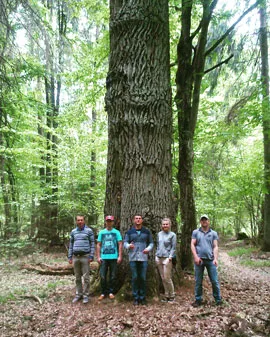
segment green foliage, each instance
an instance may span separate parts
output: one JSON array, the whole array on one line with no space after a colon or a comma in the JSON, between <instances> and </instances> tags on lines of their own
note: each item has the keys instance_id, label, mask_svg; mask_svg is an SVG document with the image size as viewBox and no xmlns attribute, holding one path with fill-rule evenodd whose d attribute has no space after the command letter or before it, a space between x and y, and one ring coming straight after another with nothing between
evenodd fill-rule
<instances>
[{"instance_id":1,"label":"green foliage","mask_svg":"<svg viewBox=\"0 0 270 337\"><path fill-rule=\"evenodd\" d=\"M242 265L254 268L259 268L270 267L270 261L268 260L244 260L240 262Z\"/></svg>"},{"instance_id":2,"label":"green foliage","mask_svg":"<svg viewBox=\"0 0 270 337\"><path fill-rule=\"evenodd\" d=\"M0 295L0 304L4 304L9 301L11 301L9 300L13 301L17 298L16 297L14 294L10 293L6 295Z\"/></svg>"},{"instance_id":3,"label":"green foliage","mask_svg":"<svg viewBox=\"0 0 270 337\"><path fill-rule=\"evenodd\" d=\"M33 0L16 6L5 2L5 21L1 22L0 48L2 57L1 68L1 90L0 101L1 113L0 136L1 177L0 200L0 238L16 237L14 241L6 240L1 242L1 251L8 256L11 251L21 252L32 245L17 238L33 238L37 233L37 223L43 221L40 217L40 204L57 200L58 216L56 220L59 235L64 239L74 225L74 217L78 211L90 216L95 215L92 226L102 225L105 187L107 144L107 116L104 110L104 100L109 52L109 7L107 1L74 1L68 4L63 13L67 19L62 52L62 64L57 59L61 44L55 24L57 20L57 2L52 2L51 11L40 0ZM194 178L197 213L209 213L213 227L225 233L237 232L243 229L252 236L257 234L261 218L263 187L263 146L261 134L262 119L257 59L258 51L256 26L247 21L246 30L236 28L206 59L206 69L213 67L231 55L235 55L230 61L206 74L203 79L200 109L194 142ZM209 33L207 48L211 47L243 11L243 3L228 9L229 4L223 3L215 10ZM44 76L55 73L61 80L60 110L55 121L57 128L52 127L46 118L48 107L46 103ZM170 45L171 65L175 64L177 45L181 30L181 10L179 1L169 1L170 19ZM53 134L57 139L57 159L49 164L47 168L58 172L57 180L53 186L44 180L41 173L46 167L46 160L56 152L48 148L47 133ZM175 199L179 199L179 188L176 177L178 162L178 144L175 140L173 147L173 166ZM199 25L202 9L201 2L195 1L193 7L192 28L194 32ZM52 56L52 71L46 68L46 46L48 42ZM173 95L175 94L175 77L176 67L172 65L171 72ZM174 140L178 139L177 130L177 116L174 112ZM53 200L49 194L54 187ZM248 20L253 21L253 13Z\"/></svg>"},{"instance_id":4,"label":"green foliage","mask_svg":"<svg viewBox=\"0 0 270 337\"><path fill-rule=\"evenodd\" d=\"M266 259L260 259L260 255L257 247L237 247L228 252L228 255L234 257L239 257L240 259L240 264L249 267L255 268L266 267L270 267L270 261Z\"/></svg>"},{"instance_id":5,"label":"green foliage","mask_svg":"<svg viewBox=\"0 0 270 337\"><path fill-rule=\"evenodd\" d=\"M3 259L12 256L17 256L17 257L22 255L31 253L33 251L38 249L35 247L33 242L26 239L20 239L16 237L6 240L0 240L0 253Z\"/></svg>"},{"instance_id":6,"label":"green foliage","mask_svg":"<svg viewBox=\"0 0 270 337\"><path fill-rule=\"evenodd\" d=\"M257 251L259 249L255 247L238 247L228 252L229 257L230 256L234 256L234 257L246 255L250 255L252 253Z\"/></svg>"}]
</instances>

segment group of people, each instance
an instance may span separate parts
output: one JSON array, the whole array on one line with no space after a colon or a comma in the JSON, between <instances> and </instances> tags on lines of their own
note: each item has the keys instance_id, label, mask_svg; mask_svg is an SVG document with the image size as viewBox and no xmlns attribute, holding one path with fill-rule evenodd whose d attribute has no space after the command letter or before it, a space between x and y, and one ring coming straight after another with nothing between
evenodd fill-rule
<instances>
[{"instance_id":1,"label":"group of people","mask_svg":"<svg viewBox=\"0 0 270 337\"><path fill-rule=\"evenodd\" d=\"M133 226L126 232L123 240L120 231L114 228L114 216L108 214L105 218L105 228L99 232L97 240L96 258L100 266L101 294L97 300L101 301L107 296L111 299L115 299L116 287L116 280L117 266L122 262L123 256L123 247L128 251L129 262L131 273L131 282L134 305L146 305L146 278L149 252L153 250L154 246L153 238L150 230L143 226L143 219L140 214L136 214L133 218ZM196 307L202 305L202 288L204 269L206 268L212 284L214 298L217 305L222 303L217 271L218 257L218 236L216 232L210 228L210 222L207 215L202 215L200 219L201 227L193 231L191 242L191 249L194 259L195 281L195 302L192 304ZM94 260L95 246L95 240L93 231L85 225L85 217L79 214L76 218L77 227L71 231L68 258L70 264L73 264L76 282L76 295L72 302L75 303L82 300L85 305L89 300L90 280L90 268L89 263ZM172 271L173 261L176 251L176 234L171 231L171 220L168 218L164 218L161 223L161 230L157 236L157 243L155 256L155 260L164 288L164 293L160 301L170 303L175 301L175 294L174 285L172 279ZM109 273L109 279L106 278Z\"/></svg>"}]
</instances>

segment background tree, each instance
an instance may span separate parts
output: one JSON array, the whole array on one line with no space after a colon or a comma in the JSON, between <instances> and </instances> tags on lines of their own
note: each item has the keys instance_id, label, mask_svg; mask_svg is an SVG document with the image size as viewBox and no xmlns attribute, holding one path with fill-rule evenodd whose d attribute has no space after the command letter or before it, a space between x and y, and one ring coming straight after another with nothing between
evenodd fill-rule
<instances>
[{"instance_id":1,"label":"background tree","mask_svg":"<svg viewBox=\"0 0 270 337\"><path fill-rule=\"evenodd\" d=\"M196 29L192 33L192 16L193 10L196 10L196 1L183 0L181 10L181 34L177 48L176 94L175 98L178 114L179 159L178 174L178 181L180 188L180 202L182 229L181 242L181 260L182 268L191 267L192 258L190 248L190 240L192 231L196 226L196 212L194 196L194 183L193 176L194 154L194 135L196 128L202 84L202 80L205 73L229 61L232 56L230 55L218 64L215 64L210 70L205 70L205 65L206 59L225 39L235 27L238 22L253 9L258 5L259 1L246 10L234 24L218 39L212 42L210 46L207 45L208 39L209 25L212 19L214 10L218 1L216 0L208 0L202 2L202 12L200 21Z\"/></svg>"},{"instance_id":2,"label":"background tree","mask_svg":"<svg viewBox=\"0 0 270 337\"><path fill-rule=\"evenodd\" d=\"M269 72L268 51L267 16L267 10L266 1L264 0L260 7L260 39L261 61L261 70L262 92L263 99L262 106L263 126L264 148L264 180L265 188L264 211L264 230L263 249L270 252L270 115L269 92Z\"/></svg>"}]
</instances>

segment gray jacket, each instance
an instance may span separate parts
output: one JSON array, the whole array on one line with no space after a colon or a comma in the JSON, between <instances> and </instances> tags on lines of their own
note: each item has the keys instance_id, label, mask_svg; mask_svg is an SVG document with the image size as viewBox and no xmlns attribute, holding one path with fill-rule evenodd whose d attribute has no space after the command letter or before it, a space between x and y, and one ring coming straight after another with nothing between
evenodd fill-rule
<instances>
[{"instance_id":1,"label":"gray jacket","mask_svg":"<svg viewBox=\"0 0 270 337\"><path fill-rule=\"evenodd\" d=\"M159 257L168 257L172 258L175 254L176 246L176 235L175 233L170 231L167 233L163 231L160 231L157 236L157 245L156 256Z\"/></svg>"}]
</instances>

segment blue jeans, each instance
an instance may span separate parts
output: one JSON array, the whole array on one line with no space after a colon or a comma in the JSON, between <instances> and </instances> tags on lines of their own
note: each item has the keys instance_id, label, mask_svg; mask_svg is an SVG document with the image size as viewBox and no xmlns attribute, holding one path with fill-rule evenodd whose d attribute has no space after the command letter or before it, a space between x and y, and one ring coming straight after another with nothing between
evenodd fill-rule
<instances>
[{"instance_id":1,"label":"blue jeans","mask_svg":"<svg viewBox=\"0 0 270 337\"><path fill-rule=\"evenodd\" d=\"M110 294L110 293L115 294L116 273L117 269L117 260L115 259L103 259L101 265L100 269L101 285L101 291L103 295ZM107 274L109 270L109 281L107 281Z\"/></svg>"},{"instance_id":2,"label":"blue jeans","mask_svg":"<svg viewBox=\"0 0 270 337\"><path fill-rule=\"evenodd\" d=\"M140 301L145 299L146 293L146 277L148 262L146 261L130 261L130 266L132 277L131 284L132 282L132 292L134 299Z\"/></svg>"},{"instance_id":3,"label":"blue jeans","mask_svg":"<svg viewBox=\"0 0 270 337\"><path fill-rule=\"evenodd\" d=\"M212 260L210 260L204 259L200 265L198 265L194 264L195 274L195 297L196 301L202 301L202 297L203 291L202 287L204 270L206 267L208 274L209 278L212 284L212 286L213 296L216 302L222 301L221 300L220 287L218 279L217 267L214 264Z\"/></svg>"}]
</instances>

